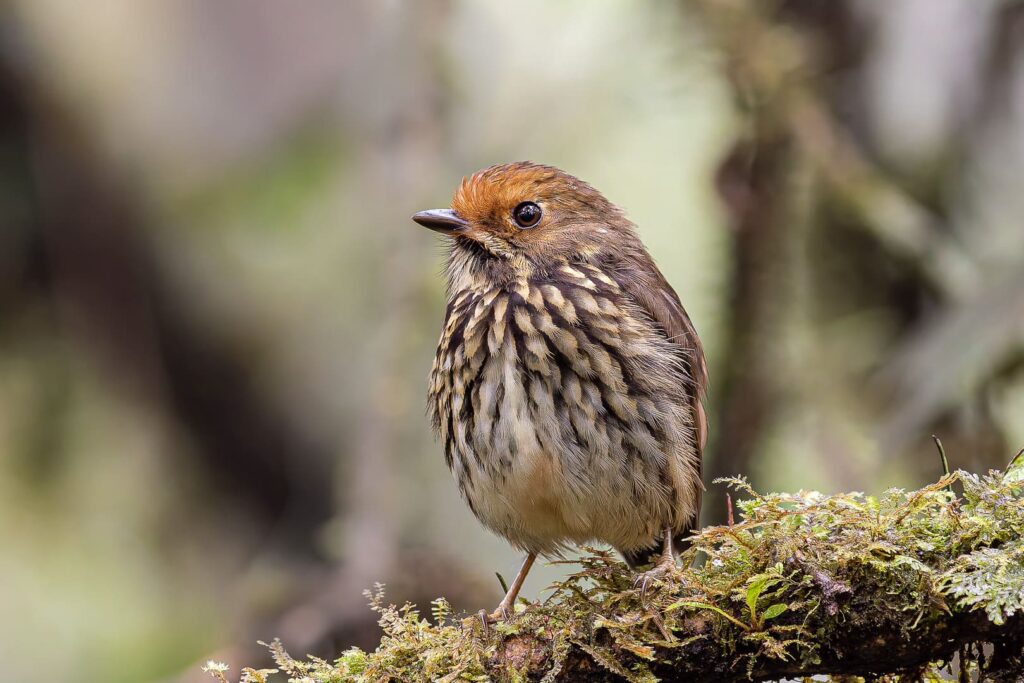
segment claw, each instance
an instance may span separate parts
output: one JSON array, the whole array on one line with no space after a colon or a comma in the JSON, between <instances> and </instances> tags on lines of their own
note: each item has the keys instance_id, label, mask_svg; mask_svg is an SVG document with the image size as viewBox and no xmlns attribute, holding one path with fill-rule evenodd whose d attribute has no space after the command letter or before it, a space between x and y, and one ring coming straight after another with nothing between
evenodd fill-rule
<instances>
[{"instance_id":1,"label":"claw","mask_svg":"<svg viewBox=\"0 0 1024 683\"><path fill-rule=\"evenodd\" d=\"M642 601L649 585L653 581L662 582L670 573L676 569L675 554L673 550L673 531L670 527L664 530L662 554L660 560L649 570L638 575L634 581L634 587L639 587L641 592Z\"/></svg>"},{"instance_id":2,"label":"claw","mask_svg":"<svg viewBox=\"0 0 1024 683\"><path fill-rule=\"evenodd\" d=\"M494 623L500 621L506 621L510 618L512 611L509 606L502 602L495 611L487 615L489 622Z\"/></svg>"},{"instance_id":3,"label":"claw","mask_svg":"<svg viewBox=\"0 0 1024 683\"><path fill-rule=\"evenodd\" d=\"M482 609L477 612L475 616L481 625L484 637L489 635L491 625L501 621L507 621L510 617L512 613L508 606L502 602L495 611L488 613Z\"/></svg>"},{"instance_id":4,"label":"claw","mask_svg":"<svg viewBox=\"0 0 1024 683\"><path fill-rule=\"evenodd\" d=\"M651 569L642 573L638 574L634 580L634 587L640 588L641 599L644 598L651 583L665 581L676 567L674 559L670 559L661 561Z\"/></svg>"}]
</instances>

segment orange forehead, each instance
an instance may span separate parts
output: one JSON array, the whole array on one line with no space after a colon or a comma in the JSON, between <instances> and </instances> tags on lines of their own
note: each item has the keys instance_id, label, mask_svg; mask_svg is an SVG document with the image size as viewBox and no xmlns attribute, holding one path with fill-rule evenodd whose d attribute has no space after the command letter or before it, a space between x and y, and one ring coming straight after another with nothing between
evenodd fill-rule
<instances>
[{"instance_id":1,"label":"orange forehead","mask_svg":"<svg viewBox=\"0 0 1024 683\"><path fill-rule=\"evenodd\" d=\"M555 168L526 162L518 162L490 167L463 179L452 200L452 209L461 217L470 221L483 221L490 217L508 212L522 201L539 201L553 196L563 190L575 190L577 181Z\"/></svg>"}]
</instances>

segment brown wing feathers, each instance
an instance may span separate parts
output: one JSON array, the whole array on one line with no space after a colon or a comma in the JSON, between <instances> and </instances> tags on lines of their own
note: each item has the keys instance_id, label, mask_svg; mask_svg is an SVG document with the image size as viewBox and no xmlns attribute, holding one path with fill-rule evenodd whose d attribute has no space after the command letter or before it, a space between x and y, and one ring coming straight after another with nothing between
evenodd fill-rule
<instances>
[{"instance_id":1,"label":"brown wing feathers","mask_svg":"<svg viewBox=\"0 0 1024 683\"><path fill-rule=\"evenodd\" d=\"M631 255L621 258L614 269L617 281L630 298L653 319L669 340L679 347L685 359L689 376L698 471L702 470L702 452L707 440L708 432L706 413L703 401L707 392L708 378L703 348L693 324L679 298L646 252L640 251ZM699 528L699 508L703 485L697 493L698 504L689 528L674 539L677 550L682 550L686 544L683 539ZM631 566L648 563L659 549L656 542L649 551L623 554Z\"/></svg>"}]
</instances>

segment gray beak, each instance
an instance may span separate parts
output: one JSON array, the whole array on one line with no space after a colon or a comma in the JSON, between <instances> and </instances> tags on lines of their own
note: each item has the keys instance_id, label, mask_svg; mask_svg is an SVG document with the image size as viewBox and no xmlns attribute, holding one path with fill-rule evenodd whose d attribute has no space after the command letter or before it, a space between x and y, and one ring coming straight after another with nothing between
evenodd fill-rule
<instances>
[{"instance_id":1,"label":"gray beak","mask_svg":"<svg viewBox=\"0 0 1024 683\"><path fill-rule=\"evenodd\" d=\"M451 209L436 209L418 212L412 216L412 220L419 224L432 230L446 234L455 234L463 231L469 226L468 222L458 216Z\"/></svg>"}]
</instances>

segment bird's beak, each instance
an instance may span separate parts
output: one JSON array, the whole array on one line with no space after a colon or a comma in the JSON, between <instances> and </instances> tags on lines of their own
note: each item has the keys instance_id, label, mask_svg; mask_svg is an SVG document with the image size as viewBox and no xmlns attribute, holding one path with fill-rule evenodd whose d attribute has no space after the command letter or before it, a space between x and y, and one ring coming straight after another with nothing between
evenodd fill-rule
<instances>
[{"instance_id":1,"label":"bird's beak","mask_svg":"<svg viewBox=\"0 0 1024 683\"><path fill-rule=\"evenodd\" d=\"M412 220L421 225L430 229L446 234L451 235L463 233L468 229L469 223L449 209L435 209L418 212L412 216Z\"/></svg>"}]
</instances>

